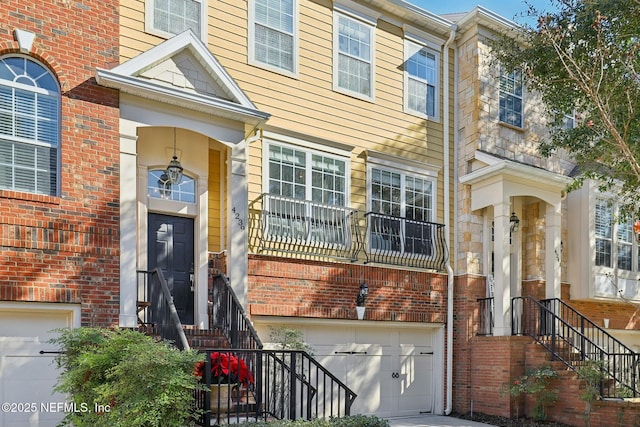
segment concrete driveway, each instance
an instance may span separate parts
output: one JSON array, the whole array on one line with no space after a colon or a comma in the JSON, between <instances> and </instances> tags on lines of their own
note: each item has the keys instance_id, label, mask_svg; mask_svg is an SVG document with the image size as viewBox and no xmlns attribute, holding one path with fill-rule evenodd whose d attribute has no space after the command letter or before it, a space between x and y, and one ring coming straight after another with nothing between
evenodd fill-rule
<instances>
[{"instance_id":1,"label":"concrete driveway","mask_svg":"<svg viewBox=\"0 0 640 427\"><path fill-rule=\"evenodd\" d=\"M430 415L427 414L419 417L408 417L388 418L391 427L489 427L493 425L472 421L465 420L448 416Z\"/></svg>"}]
</instances>

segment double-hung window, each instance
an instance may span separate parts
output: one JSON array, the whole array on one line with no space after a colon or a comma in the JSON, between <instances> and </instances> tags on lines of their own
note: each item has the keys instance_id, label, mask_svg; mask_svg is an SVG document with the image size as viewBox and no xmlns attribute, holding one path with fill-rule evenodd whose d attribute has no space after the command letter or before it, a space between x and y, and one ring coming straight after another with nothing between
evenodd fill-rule
<instances>
[{"instance_id":1,"label":"double-hung window","mask_svg":"<svg viewBox=\"0 0 640 427\"><path fill-rule=\"evenodd\" d=\"M334 86L336 90L367 99L373 98L374 52L374 26L370 23L336 12L334 19L334 65Z\"/></svg>"},{"instance_id":2,"label":"double-hung window","mask_svg":"<svg viewBox=\"0 0 640 427\"><path fill-rule=\"evenodd\" d=\"M405 98L406 108L409 112L433 119L437 119L438 113L438 73L439 55L436 51L406 40L405 77Z\"/></svg>"},{"instance_id":3,"label":"double-hung window","mask_svg":"<svg viewBox=\"0 0 640 427\"><path fill-rule=\"evenodd\" d=\"M0 57L0 189L10 190L54 196L58 194L59 180L60 121L60 89L52 73L39 63L27 57L13 56Z\"/></svg>"},{"instance_id":4,"label":"double-hung window","mask_svg":"<svg viewBox=\"0 0 640 427\"><path fill-rule=\"evenodd\" d=\"M294 241L301 244L322 245L330 244L339 245L347 245L350 240L350 209L346 208L347 202L347 162L345 158L296 146L269 143L267 148L268 190L265 203L265 238L270 239Z\"/></svg>"},{"instance_id":5,"label":"double-hung window","mask_svg":"<svg viewBox=\"0 0 640 427\"><path fill-rule=\"evenodd\" d=\"M634 246L636 253L639 249L634 237L632 221L628 220L620 222L615 219L615 210L616 206L609 200L603 199L597 199L595 209L595 265L599 266L613 268L614 264L619 270L626 271L639 271L638 264L639 260L634 264Z\"/></svg>"},{"instance_id":6,"label":"double-hung window","mask_svg":"<svg viewBox=\"0 0 640 427\"><path fill-rule=\"evenodd\" d=\"M390 169L385 167L372 166L369 170L370 177L371 209L368 220L369 246L372 251L394 252L412 255L430 256L433 252L434 225L432 221L434 217L435 181L431 178L405 173L399 170Z\"/></svg>"},{"instance_id":7,"label":"double-hung window","mask_svg":"<svg viewBox=\"0 0 640 427\"><path fill-rule=\"evenodd\" d=\"M504 123L521 128L523 127L523 96L524 88L522 74L520 70L515 70L511 72L501 69L500 79L499 102L499 120Z\"/></svg>"},{"instance_id":8,"label":"double-hung window","mask_svg":"<svg viewBox=\"0 0 640 427\"><path fill-rule=\"evenodd\" d=\"M168 37L181 33L189 29L193 31L196 36L203 38L206 7L206 0L147 0L146 7L146 15L147 19L146 23L147 31L153 33Z\"/></svg>"},{"instance_id":9,"label":"double-hung window","mask_svg":"<svg viewBox=\"0 0 640 427\"><path fill-rule=\"evenodd\" d=\"M251 0L250 5L250 59L258 65L263 66L287 73L296 73L297 43L296 27L297 23L296 11L297 0Z\"/></svg>"}]
</instances>

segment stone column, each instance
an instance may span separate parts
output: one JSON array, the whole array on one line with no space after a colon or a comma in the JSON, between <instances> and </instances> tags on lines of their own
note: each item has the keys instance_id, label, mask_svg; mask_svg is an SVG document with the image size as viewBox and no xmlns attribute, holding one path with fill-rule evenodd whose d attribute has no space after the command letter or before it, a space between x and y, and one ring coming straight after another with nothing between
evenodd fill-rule
<instances>
[{"instance_id":1,"label":"stone column","mask_svg":"<svg viewBox=\"0 0 640 427\"><path fill-rule=\"evenodd\" d=\"M546 204L546 219L545 268L545 275L546 279L545 298L561 298L561 204L559 200L556 204Z\"/></svg>"},{"instance_id":2,"label":"stone column","mask_svg":"<svg viewBox=\"0 0 640 427\"><path fill-rule=\"evenodd\" d=\"M501 203L494 205L494 261L495 265L494 270L495 280L494 303L495 315L494 336L506 336L511 335L511 312L510 308L511 300L511 294L510 279L511 275L510 246L510 206L508 198Z\"/></svg>"}]
</instances>

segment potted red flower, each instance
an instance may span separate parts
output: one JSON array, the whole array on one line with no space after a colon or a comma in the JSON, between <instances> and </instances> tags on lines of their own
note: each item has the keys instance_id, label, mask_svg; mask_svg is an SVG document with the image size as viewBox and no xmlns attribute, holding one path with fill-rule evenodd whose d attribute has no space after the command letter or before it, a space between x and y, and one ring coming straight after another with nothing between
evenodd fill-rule
<instances>
[{"instance_id":1,"label":"potted red flower","mask_svg":"<svg viewBox=\"0 0 640 427\"><path fill-rule=\"evenodd\" d=\"M244 359L238 357L232 353L216 352L210 353L211 369L211 384L210 407L213 412L218 414L228 412L237 404L256 403L253 399L253 395L250 390L254 382L254 377ZM198 362L195 371L195 375L204 379L205 369L205 362Z\"/></svg>"},{"instance_id":2,"label":"potted red flower","mask_svg":"<svg viewBox=\"0 0 640 427\"><path fill-rule=\"evenodd\" d=\"M211 380L212 384L240 384L246 386L254 383L254 378L244 359L239 358L235 355L231 353L214 352L210 353L211 369ZM204 378L204 372L205 362L199 362L196 366L196 375Z\"/></svg>"}]
</instances>

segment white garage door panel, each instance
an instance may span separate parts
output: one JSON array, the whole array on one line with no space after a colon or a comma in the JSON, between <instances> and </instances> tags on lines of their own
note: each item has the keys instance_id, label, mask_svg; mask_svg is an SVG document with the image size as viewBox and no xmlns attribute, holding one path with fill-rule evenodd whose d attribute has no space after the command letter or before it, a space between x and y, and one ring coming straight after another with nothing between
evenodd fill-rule
<instances>
[{"instance_id":1,"label":"white garage door panel","mask_svg":"<svg viewBox=\"0 0 640 427\"><path fill-rule=\"evenodd\" d=\"M418 412L433 412L433 351L431 347L420 347L408 345L400 345L400 389L401 399L399 399L399 415L409 415Z\"/></svg>"},{"instance_id":2,"label":"white garage door panel","mask_svg":"<svg viewBox=\"0 0 640 427\"><path fill-rule=\"evenodd\" d=\"M62 310L58 309L50 311L10 309L2 307L0 313L0 402L15 404L14 408L19 412L0 412L0 427L29 427L54 426L62 420L64 414L52 411L43 411L41 404L65 402L66 398L60 394L53 394L53 389L57 381L58 374L52 353L41 355L40 351L57 351L56 347L47 342L54 334L53 329L73 326L74 315L72 310Z\"/></svg>"},{"instance_id":3,"label":"white garage door panel","mask_svg":"<svg viewBox=\"0 0 640 427\"><path fill-rule=\"evenodd\" d=\"M294 321L284 320L283 325L303 331L305 342L312 346L315 359L342 381L358 395L352 407L351 414L374 414L381 417L416 415L426 412L438 412L433 409L442 407L442 398L434 398L443 394L443 377L441 372L434 372L434 364L439 366L443 357L442 326L415 325L415 327L376 323L328 324L298 324ZM262 337L268 335L263 332L268 325L279 326L273 319L257 319L256 326Z\"/></svg>"}]
</instances>

